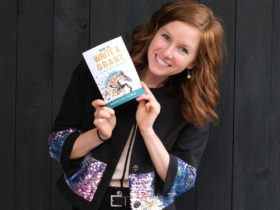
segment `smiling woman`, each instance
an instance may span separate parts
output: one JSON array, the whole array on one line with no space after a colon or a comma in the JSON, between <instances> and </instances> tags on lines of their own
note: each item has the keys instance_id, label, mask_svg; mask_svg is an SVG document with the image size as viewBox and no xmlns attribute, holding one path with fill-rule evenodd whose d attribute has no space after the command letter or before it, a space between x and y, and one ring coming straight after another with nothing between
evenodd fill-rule
<instances>
[{"instance_id":1,"label":"smiling woman","mask_svg":"<svg viewBox=\"0 0 280 210\"><path fill-rule=\"evenodd\" d=\"M150 21L135 28L133 32L130 52L135 65L140 75L145 75L148 66L152 65L152 55L147 57L147 52L149 53L154 41L160 33L168 41L178 44L179 49L186 53L186 60L193 59L189 64L185 66L185 70L178 74L172 75L167 79L160 80L159 84L164 81L170 84L169 89L175 93L182 94L181 102L179 106L182 114L186 120L193 123L201 126L208 121L218 123L218 116L215 111L220 97L217 84L217 77L222 65L223 51L225 46L223 38L224 32L220 21L207 6L199 3L188 1L178 1L167 4L159 10L155 12ZM164 57L156 56L154 63L169 64ZM200 43L196 49L197 42Z\"/></svg>"},{"instance_id":2,"label":"smiling woman","mask_svg":"<svg viewBox=\"0 0 280 210\"><path fill-rule=\"evenodd\" d=\"M60 112L49 137L49 145L50 155L64 168L64 173L58 181L58 186L61 191L73 205L73 209L112 209L116 208L129 209L175 209L174 199L194 186L198 164L207 143L209 130L209 123L218 120L215 110L219 96L216 78L221 65L223 32L222 27L209 8L201 4L188 1L179 1L166 4L154 14L149 22L136 28L133 32L130 52L140 77L145 94L114 109L107 107L98 90L84 61L74 71L71 82L64 97ZM108 88L113 88L112 84L108 83Z\"/></svg>"},{"instance_id":3,"label":"smiling woman","mask_svg":"<svg viewBox=\"0 0 280 210\"><path fill-rule=\"evenodd\" d=\"M197 53L199 47L200 39L200 31L196 28L186 23L179 21L175 21L165 25L157 32L152 40L150 45L148 49L148 67L142 71L142 78L146 83L150 87L156 87L163 86L167 79L171 76L180 73L186 69L192 69L195 65Z\"/></svg>"}]
</instances>

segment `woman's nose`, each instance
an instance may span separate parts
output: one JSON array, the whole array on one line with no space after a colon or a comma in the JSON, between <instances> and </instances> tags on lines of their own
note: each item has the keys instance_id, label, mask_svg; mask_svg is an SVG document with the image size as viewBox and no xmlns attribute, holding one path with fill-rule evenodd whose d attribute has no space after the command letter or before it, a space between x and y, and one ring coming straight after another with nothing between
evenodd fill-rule
<instances>
[{"instance_id":1,"label":"woman's nose","mask_svg":"<svg viewBox=\"0 0 280 210\"><path fill-rule=\"evenodd\" d=\"M167 58L171 59L173 56L173 50L174 50L172 45L167 46L165 49L164 47L163 54L166 58Z\"/></svg>"}]
</instances>

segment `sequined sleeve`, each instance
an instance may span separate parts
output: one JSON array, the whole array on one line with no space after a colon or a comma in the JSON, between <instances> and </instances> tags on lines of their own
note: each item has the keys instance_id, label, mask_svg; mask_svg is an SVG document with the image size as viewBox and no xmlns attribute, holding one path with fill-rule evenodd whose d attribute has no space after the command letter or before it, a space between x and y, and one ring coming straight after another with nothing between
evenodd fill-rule
<instances>
[{"instance_id":1,"label":"sequined sleeve","mask_svg":"<svg viewBox=\"0 0 280 210\"><path fill-rule=\"evenodd\" d=\"M68 185L72 190L75 193L83 198L88 201L92 201L93 198L100 182L107 165L106 163L99 161L95 159L89 154L90 155L85 156L81 162L80 165L79 169L73 175L69 175L65 174L64 176L65 180Z\"/></svg>"},{"instance_id":2,"label":"sequined sleeve","mask_svg":"<svg viewBox=\"0 0 280 210\"><path fill-rule=\"evenodd\" d=\"M61 157L63 146L68 136L73 133L77 133L80 134L81 132L81 131L77 129L72 128L70 129L60 131L52 132L51 132L49 136L48 143L50 157L54 159L58 164L61 164Z\"/></svg>"},{"instance_id":3,"label":"sequined sleeve","mask_svg":"<svg viewBox=\"0 0 280 210\"><path fill-rule=\"evenodd\" d=\"M176 195L177 196L187 191L194 186L194 185L196 178L196 169L187 163L180 159L181 158L176 157L177 165L177 174L175 178L173 186L171 190L172 193L173 191Z\"/></svg>"},{"instance_id":4,"label":"sequined sleeve","mask_svg":"<svg viewBox=\"0 0 280 210\"><path fill-rule=\"evenodd\" d=\"M197 127L193 125L187 124L178 137L175 144L170 152L170 160L166 178L165 182L161 181L161 179L157 177L156 182L156 186L159 192L163 194L168 194L171 190L175 190L176 194L180 194L190 189L194 184L196 176L196 169L198 168L199 162L207 144L209 131L209 123L207 123L202 127Z\"/></svg>"},{"instance_id":5,"label":"sequined sleeve","mask_svg":"<svg viewBox=\"0 0 280 210\"><path fill-rule=\"evenodd\" d=\"M177 196L187 191L193 187L195 183L196 177L196 168L195 168L187 162L176 156L172 155L170 155L170 161L168 170L165 182L163 182L157 174L155 181L157 191L161 194L165 195L170 194L174 194L172 195Z\"/></svg>"},{"instance_id":6,"label":"sequined sleeve","mask_svg":"<svg viewBox=\"0 0 280 210\"><path fill-rule=\"evenodd\" d=\"M155 192L154 181L157 176L155 172L146 173L140 174L129 174L130 186L130 198L132 205L132 209L149 209L158 210L163 209L173 203L176 197L185 192L194 186L196 175L196 169L185 162L179 158L173 156L175 161L176 161L177 171L171 190L167 193Z\"/></svg>"}]
</instances>

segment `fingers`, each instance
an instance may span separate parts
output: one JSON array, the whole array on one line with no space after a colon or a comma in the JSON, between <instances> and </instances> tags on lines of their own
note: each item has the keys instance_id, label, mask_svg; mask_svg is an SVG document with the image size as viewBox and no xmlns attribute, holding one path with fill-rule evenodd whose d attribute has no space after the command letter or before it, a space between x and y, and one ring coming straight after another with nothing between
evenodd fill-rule
<instances>
[{"instance_id":1,"label":"fingers","mask_svg":"<svg viewBox=\"0 0 280 210\"><path fill-rule=\"evenodd\" d=\"M146 111L148 112L152 112L156 114L159 114L160 112L160 110L161 108L159 103L151 102L149 102L145 104Z\"/></svg>"},{"instance_id":2,"label":"fingers","mask_svg":"<svg viewBox=\"0 0 280 210\"><path fill-rule=\"evenodd\" d=\"M148 87L144 82L141 82L141 84L143 88L146 93L146 94L140 96L136 98L136 102L137 100L140 104L141 102L141 106L145 106L146 111L150 112L150 111L154 110L157 113L161 112L160 111L160 105L149 88Z\"/></svg>"},{"instance_id":3,"label":"fingers","mask_svg":"<svg viewBox=\"0 0 280 210\"><path fill-rule=\"evenodd\" d=\"M98 110L100 111L96 111L94 114L95 118L100 118L107 119L111 117L111 114L103 110Z\"/></svg>"},{"instance_id":4,"label":"fingers","mask_svg":"<svg viewBox=\"0 0 280 210\"><path fill-rule=\"evenodd\" d=\"M94 115L96 119L100 118L107 119L114 116L115 115L115 111L112 109L106 106L106 102L100 99L99 99L92 101L92 105L95 109L95 111Z\"/></svg>"},{"instance_id":5,"label":"fingers","mask_svg":"<svg viewBox=\"0 0 280 210\"><path fill-rule=\"evenodd\" d=\"M92 101L92 106L97 110L103 110L107 112L111 115L114 115L115 113L116 112L112 109L106 106L106 102L100 99L95 99L97 100Z\"/></svg>"},{"instance_id":6,"label":"fingers","mask_svg":"<svg viewBox=\"0 0 280 210\"><path fill-rule=\"evenodd\" d=\"M150 95L154 95L152 93L146 84L142 81L141 80L141 84L143 88L146 93L146 94Z\"/></svg>"},{"instance_id":7,"label":"fingers","mask_svg":"<svg viewBox=\"0 0 280 210\"><path fill-rule=\"evenodd\" d=\"M114 110L109 108L106 106L99 106L98 104L97 108L94 113L94 119L93 123L95 126L99 131L102 137L103 135L104 139L109 139L112 134L112 131L114 128L116 124L116 118Z\"/></svg>"},{"instance_id":8,"label":"fingers","mask_svg":"<svg viewBox=\"0 0 280 210\"><path fill-rule=\"evenodd\" d=\"M102 106L104 107L100 107L100 108L96 110L96 112L105 113L105 115L108 115L108 117L113 116L115 115L115 111L112 109L106 106Z\"/></svg>"},{"instance_id":9,"label":"fingers","mask_svg":"<svg viewBox=\"0 0 280 210\"><path fill-rule=\"evenodd\" d=\"M116 120L115 111L112 109L106 106L106 102L100 99L95 99L97 100L92 101L92 105L95 109L94 115L94 119L93 123L98 130L103 139L107 139L111 137L112 133L113 130L116 124Z\"/></svg>"},{"instance_id":10,"label":"fingers","mask_svg":"<svg viewBox=\"0 0 280 210\"><path fill-rule=\"evenodd\" d=\"M106 102L100 99L95 99L97 100L92 101L92 106L96 109L101 106L105 106L106 104Z\"/></svg>"},{"instance_id":11,"label":"fingers","mask_svg":"<svg viewBox=\"0 0 280 210\"><path fill-rule=\"evenodd\" d=\"M136 98L137 101L149 101L153 99L154 99L154 97L150 95L144 94L146 95L142 95Z\"/></svg>"},{"instance_id":12,"label":"fingers","mask_svg":"<svg viewBox=\"0 0 280 210\"><path fill-rule=\"evenodd\" d=\"M94 125L96 126L104 124L106 121L105 119L101 118L95 118L93 122Z\"/></svg>"},{"instance_id":13,"label":"fingers","mask_svg":"<svg viewBox=\"0 0 280 210\"><path fill-rule=\"evenodd\" d=\"M147 100L149 101L156 98L154 96L148 87L144 82L141 82L141 84L146 94L140 96L135 99L138 101Z\"/></svg>"}]
</instances>

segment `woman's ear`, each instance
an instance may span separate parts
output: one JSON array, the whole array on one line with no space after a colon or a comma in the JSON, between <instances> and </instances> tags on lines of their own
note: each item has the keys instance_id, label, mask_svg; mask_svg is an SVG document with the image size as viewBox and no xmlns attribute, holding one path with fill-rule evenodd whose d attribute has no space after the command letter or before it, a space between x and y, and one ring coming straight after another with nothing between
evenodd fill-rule
<instances>
[{"instance_id":1,"label":"woman's ear","mask_svg":"<svg viewBox=\"0 0 280 210\"><path fill-rule=\"evenodd\" d=\"M187 67L188 70L189 68L189 70L195 67L196 66L196 62L192 62L194 63L190 63Z\"/></svg>"}]
</instances>

